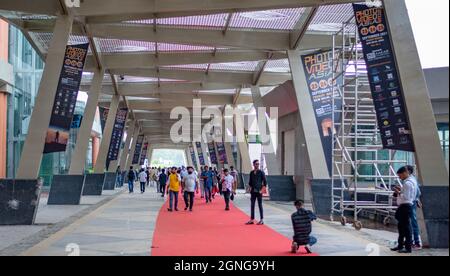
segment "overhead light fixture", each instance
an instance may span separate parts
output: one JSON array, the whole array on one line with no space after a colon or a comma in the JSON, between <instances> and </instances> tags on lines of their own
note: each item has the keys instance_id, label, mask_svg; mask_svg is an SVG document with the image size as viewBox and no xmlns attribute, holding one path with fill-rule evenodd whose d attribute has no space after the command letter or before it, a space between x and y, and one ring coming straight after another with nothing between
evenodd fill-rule
<instances>
[{"instance_id":1,"label":"overhead light fixture","mask_svg":"<svg viewBox=\"0 0 450 276\"><path fill-rule=\"evenodd\" d=\"M308 28L308 31L329 32L336 32L341 30L343 26L342 23L322 23L320 24L310 24Z\"/></svg>"},{"instance_id":2,"label":"overhead light fixture","mask_svg":"<svg viewBox=\"0 0 450 276\"><path fill-rule=\"evenodd\" d=\"M290 17L287 15L279 12L273 11L256 11L254 12L245 12L241 14L242 17L260 21L270 21L282 19Z\"/></svg>"},{"instance_id":3,"label":"overhead light fixture","mask_svg":"<svg viewBox=\"0 0 450 276\"><path fill-rule=\"evenodd\" d=\"M145 47L138 46L126 45L122 45L124 46L119 46L114 48L115 51L120 52L138 52L147 51L149 50Z\"/></svg>"}]
</instances>

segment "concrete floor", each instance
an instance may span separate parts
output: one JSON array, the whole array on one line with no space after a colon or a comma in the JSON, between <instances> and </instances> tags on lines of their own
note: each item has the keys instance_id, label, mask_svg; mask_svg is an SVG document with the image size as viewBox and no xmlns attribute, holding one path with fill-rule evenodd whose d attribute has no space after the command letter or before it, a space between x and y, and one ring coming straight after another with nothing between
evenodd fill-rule
<instances>
[{"instance_id":1,"label":"concrete floor","mask_svg":"<svg viewBox=\"0 0 450 276\"><path fill-rule=\"evenodd\" d=\"M0 255L16 255L65 256L73 253L85 256L103 256L120 255L149 256L151 252L153 233L158 213L164 201L158 194L151 191L142 195L137 193L130 195L124 191L118 194L111 193L100 197L84 198L81 206L64 207L46 206L44 200L38 214L37 221L38 225L19 227L0 227ZM320 220L313 224L313 233L320 242L314 247L314 251L323 256L340 256L396 255L389 251L389 247L396 238L396 234L392 232L366 229L357 231L350 227L344 227L339 224ZM273 229L290 238L292 234L290 215L294 210L293 206L283 203L265 202L266 224ZM249 214L249 200L248 195L240 194L236 197L235 205ZM448 249L444 250L424 250L413 253L415 255L449 255Z\"/></svg>"}]
</instances>

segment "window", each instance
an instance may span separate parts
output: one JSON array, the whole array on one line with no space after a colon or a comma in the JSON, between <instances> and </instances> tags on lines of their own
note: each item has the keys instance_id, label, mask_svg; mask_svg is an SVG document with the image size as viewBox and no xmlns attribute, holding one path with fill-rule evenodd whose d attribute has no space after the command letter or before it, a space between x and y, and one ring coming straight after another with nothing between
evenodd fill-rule
<instances>
[{"instance_id":1,"label":"window","mask_svg":"<svg viewBox=\"0 0 450 276\"><path fill-rule=\"evenodd\" d=\"M449 124L439 123L438 125L438 129L439 137L441 142L441 146L444 154L445 161L448 168L449 162Z\"/></svg>"}]
</instances>

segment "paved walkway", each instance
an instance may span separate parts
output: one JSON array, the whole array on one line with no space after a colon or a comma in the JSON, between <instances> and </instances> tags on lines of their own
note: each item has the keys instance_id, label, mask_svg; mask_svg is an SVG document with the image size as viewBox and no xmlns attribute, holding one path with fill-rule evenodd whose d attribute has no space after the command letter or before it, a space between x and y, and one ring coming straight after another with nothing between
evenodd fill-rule
<instances>
[{"instance_id":1,"label":"paved walkway","mask_svg":"<svg viewBox=\"0 0 450 276\"><path fill-rule=\"evenodd\" d=\"M71 223L52 233L37 243L30 243L27 249L23 240L16 251L9 254L33 255L46 256L50 255L63 256L79 249L79 253L84 256L111 255L141 255L148 256L152 255L153 238L157 217L165 201L157 194L151 191L145 194L129 194L122 192L117 196L109 195L109 201L75 220ZM368 256L370 252L382 255L393 255L388 249L390 240L395 240L396 233L365 229L359 232L349 227L343 227L339 224L323 221L317 221L313 227L313 234L319 239L319 243L314 247L314 251L323 256L330 255L353 255ZM268 202L265 203L266 225L281 234L290 239L292 235L290 215L293 211L293 206L285 204ZM249 200L247 195L240 194L233 203L244 212L249 214ZM448 249L446 250L425 250L415 253L415 255L449 255ZM30 232L40 230L33 227L45 227L45 225L28 227ZM8 233L0 237L2 241L8 238ZM15 247L16 240L12 240L9 247ZM243 213L242 220L238 223L245 223L246 218ZM5 233L4 228L0 226L0 233ZM51 217L51 211L46 213ZM26 249L20 251L21 247Z\"/></svg>"}]
</instances>

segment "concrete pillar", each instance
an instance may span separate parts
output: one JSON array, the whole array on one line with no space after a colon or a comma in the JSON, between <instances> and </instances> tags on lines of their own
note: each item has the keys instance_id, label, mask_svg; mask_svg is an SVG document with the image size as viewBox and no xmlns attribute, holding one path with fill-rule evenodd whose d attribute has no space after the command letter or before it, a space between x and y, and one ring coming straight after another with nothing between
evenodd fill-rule
<instances>
[{"instance_id":1,"label":"concrete pillar","mask_svg":"<svg viewBox=\"0 0 450 276\"><path fill-rule=\"evenodd\" d=\"M131 121L129 127L127 131L127 137L126 139L124 148L122 152L120 160L120 164L121 170L127 170L126 165L127 160L130 153L130 149L131 143L136 127L136 123L135 121Z\"/></svg>"},{"instance_id":2,"label":"concrete pillar","mask_svg":"<svg viewBox=\"0 0 450 276\"><path fill-rule=\"evenodd\" d=\"M201 170L202 164L201 166L200 162L197 149L195 142L192 142L192 146L194 150L195 157L197 162L197 167L198 165L197 169L199 173Z\"/></svg>"},{"instance_id":3,"label":"concrete pillar","mask_svg":"<svg viewBox=\"0 0 450 276\"><path fill-rule=\"evenodd\" d=\"M150 144L149 148L148 153L149 166L151 167L152 158L153 158L154 149Z\"/></svg>"},{"instance_id":4,"label":"concrete pillar","mask_svg":"<svg viewBox=\"0 0 450 276\"><path fill-rule=\"evenodd\" d=\"M185 150L186 158L188 166L192 166L192 167L194 166L192 158L190 152L189 148L186 148Z\"/></svg>"},{"instance_id":5,"label":"concrete pillar","mask_svg":"<svg viewBox=\"0 0 450 276\"><path fill-rule=\"evenodd\" d=\"M276 154L277 150L276 148L277 146L272 139L268 120L263 120L259 116L259 109L262 108L266 109L261 94L260 88L257 86L252 86L251 88L253 101L256 112L256 116L258 121L258 125L260 137L264 137L268 135L268 141L263 141L262 148L262 152L264 155L268 169L269 175L282 175L281 170L277 158ZM263 132L268 132L267 135Z\"/></svg>"},{"instance_id":6,"label":"concrete pillar","mask_svg":"<svg viewBox=\"0 0 450 276\"><path fill-rule=\"evenodd\" d=\"M132 140L132 143L130 151L128 155L128 157L126 163L126 169L128 170L131 165L132 165L133 157L136 148L137 140L137 139L140 133L140 127L136 126L135 129Z\"/></svg>"},{"instance_id":7,"label":"concrete pillar","mask_svg":"<svg viewBox=\"0 0 450 276\"><path fill-rule=\"evenodd\" d=\"M110 106L107 120L105 126L101 143L100 148L98 159L94 168L94 172L97 174L101 174L105 172L106 166L107 157L111 140L112 134L117 113L119 107L120 99L120 95L113 95Z\"/></svg>"},{"instance_id":8,"label":"concrete pillar","mask_svg":"<svg viewBox=\"0 0 450 276\"><path fill-rule=\"evenodd\" d=\"M304 131L306 144L310 163L312 168L312 174L314 179L330 179L330 177L321 141L314 110L305 75L301 59L301 54L299 51L289 50L288 54L292 75L294 87L295 89L299 110L301 126Z\"/></svg>"},{"instance_id":9,"label":"concrete pillar","mask_svg":"<svg viewBox=\"0 0 450 276\"><path fill-rule=\"evenodd\" d=\"M97 162L99 152L100 144L100 138L98 137L92 137L92 166L95 167L95 165Z\"/></svg>"},{"instance_id":10,"label":"concrete pillar","mask_svg":"<svg viewBox=\"0 0 450 276\"><path fill-rule=\"evenodd\" d=\"M100 96L104 74L104 70L100 69L95 71L90 90L81 126L78 134L77 141L72 157L69 175L79 175L83 174L85 170L86 158L86 154L88 149L90 137L91 137L92 127L94 122L97 109L98 101Z\"/></svg>"},{"instance_id":11,"label":"concrete pillar","mask_svg":"<svg viewBox=\"0 0 450 276\"><path fill-rule=\"evenodd\" d=\"M449 211L448 207L449 185L449 175L443 155L431 102L414 37L406 5L404 0L385 0L384 5L395 56L403 90L403 95L407 109L414 143L416 151L415 155L418 168L420 181L423 185L422 192L423 209L418 209L418 215L425 244L435 247L448 247L448 233Z\"/></svg>"},{"instance_id":12,"label":"concrete pillar","mask_svg":"<svg viewBox=\"0 0 450 276\"><path fill-rule=\"evenodd\" d=\"M43 154L46 136L49 124L60 75L64 60L66 47L72 28L73 20L73 16L67 15L60 15L57 19L55 25L52 38L45 63L45 68L43 73L30 122L30 126L26 140L23 149L17 175L17 179L35 179L38 177Z\"/></svg>"},{"instance_id":13,"label":"concrete pillar","mask_svg":"<svg viewBox=\"0 0 450 276\"><path fill-rule=\"evenodd\" d=\"M235 123L236 132L235 132L238 139L238 141L237 141L240 154L241 158L241 163L242 169L241 173L245 174L249 174L253 170L252 165L252 160L250 160L249 148L248 147L247 141L245 141L244 129L244 125L242 116L240 114L236 114L234 117Z\"/></svg>"}]
</instances>

